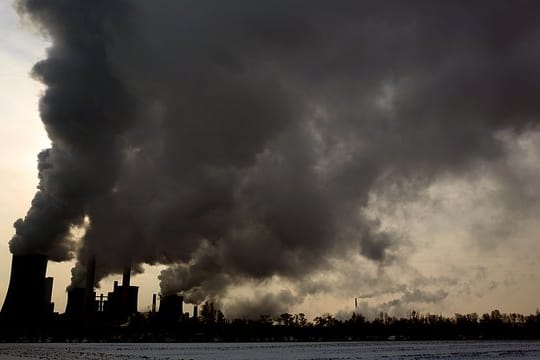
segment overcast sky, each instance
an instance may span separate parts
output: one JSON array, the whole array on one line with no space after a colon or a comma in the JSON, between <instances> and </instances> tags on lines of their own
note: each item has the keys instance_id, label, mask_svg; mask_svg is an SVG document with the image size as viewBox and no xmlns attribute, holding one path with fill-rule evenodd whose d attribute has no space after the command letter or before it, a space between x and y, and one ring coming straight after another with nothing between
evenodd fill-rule
<instances>
[{"instance_id":1,"label":"overcast sky","mask_svg":"<svg viewBox=\"0 0 540 360\"><path fill-rule=\"evenodd\" d=\"M365 41L345 26L318 38L317 27L302 32L270 10L244 9L206 20L204 11L195 7L194 21L183 19L201 34L182 34L173 41L163 35L179 30L174 18L166 13L178 11L173 2L169 9L149 9L140 3L132 16L139 30L137 41L107 44L109 68L116 76L106 84L109 89L117 78L129 95L110 95L141 110L136 115L102 105L117 115L136 119L120 137L128 143L121 151L121 165L109 164L119 172L106 195L88 200L86 205L96 224L83 246L77 239L80 263L86 253L99 254L103 292L110 289L124 260L142 264L132 282L140 286L139 311L149 308L152 293L160 291L158 276L161 271L162 291L183 291L193 302L216 295L230 314L254 314L261 309L303 312L313 317L324 312L344 314L353 311L354 297L359 297L360 311L373 315L381 311L402 315L411 310L447 314L492 311L530 313L537 309L540 297L540 223L540 145L539 114L526 100L538 85L515 72L538 57L537 32L514 28L524 15L517 10L513 22L499 27L512 26L518 40L511 57L499 59L497 38L493 49L483 50L485 34L473 26L461 28L467 37L451 36L452 45L435 47L439 40L415 35L434 25L420 21L411 29L399 10L389 24L364 19L361 28L380 35L368 42L373 53L384 53L387 45L400 48L392 26L403 27L403 42L413 41L418 48L402 50L403 59L365 60L346 44ZM37 153L51 145L39 116L38 100L45 87L29 75L33 64L44 57L50 41L29 25L23 25L7 0L0 4L0 220L0 296L3 300L8 282L10 261L9 242L14 234L13 222L27 213L37 187ZM48 276L54 276L55 311L63 312L74 260L49 263ZM230 26L224 34L215 31L216 24L241 24L249 14L264 25ZM283 40L273 27L275 18L285 21L279 27L298 34L298 38ZM325 26L336 22L316 10L311 14ZM51 247L51 256L59 259L76 254ZM67 136L51 125L54 140L63 145ZM206 121L210 134L198 122L170 120L184 117ZM70 38L60 26L55 35L69 44ZM305 59L319 53L319 45L325 49L321 61ZM110 255L98 253L114 237ZM354 61L335 60L347 49ZM228 105L247 98L242 111ZM66 45L58 51L60 57L75 50ZM116 28L110 31L119 39L127 35ZM261 30L253 38L238 34ZM85 180L99 175L84 171ZM223 114L225 122L213 121ZM230 49L220 46L230 40ZM163 59L150 54L168 54ZM346 93L350 98L332 98ZM305 243L293 237L310 238ZM262 255L275 252L274 259Z\"/></svg>"}]
</instances>

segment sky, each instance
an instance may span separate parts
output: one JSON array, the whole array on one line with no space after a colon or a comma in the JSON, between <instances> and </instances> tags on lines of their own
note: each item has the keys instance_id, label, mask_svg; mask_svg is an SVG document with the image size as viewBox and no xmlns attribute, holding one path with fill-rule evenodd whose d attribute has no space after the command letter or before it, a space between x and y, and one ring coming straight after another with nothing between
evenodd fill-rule
<instances>
[{"instance_id":1,"label":"sky","mask_svg":"<svg viewBox=\"0 0 540 360\"><path fill-rule=\"evenodd\" d=\"M372 317L382 311L401 316L412 310L445 314L500 311L528 313L536 311L540 297L539 187L540 171L540 114L535 97L540 84L537 20L530 17L534 1L521 9L496 2L486 12L473 5L413 2L410 8L395 3L391 9L348 4L328 10L322 1L299 9L280 3L255 7L239 0L229 7L212 3L167 2L161 7L134 1L129 5L59 5L51 1L34 8L31 1L20 1L34 18L22 22L8 1L0 4L0 175L0 298L4 297L9 278L10 248L17 253L40 252L49 255L48 275L55 278L53 296L55 311L64 312L67 286L83 283L86 260L97 257L100 291L107 292L128 262L136 273L131 283L140 286L139 310L149 309L152 293L181 292L191 304L210 299L221 303L227 316L257 316L262 312L303 312L313 317L326 312L348 317L358 297L359 311ZM38 192L38 152L53 146L40 156L41 186ZM35 63L46 58L49 47L51 61L41 63L29 76ZM31 216L13 226L31 208ZM46 94L40 117L38 103Z\"/></svg>"}]
</instances>

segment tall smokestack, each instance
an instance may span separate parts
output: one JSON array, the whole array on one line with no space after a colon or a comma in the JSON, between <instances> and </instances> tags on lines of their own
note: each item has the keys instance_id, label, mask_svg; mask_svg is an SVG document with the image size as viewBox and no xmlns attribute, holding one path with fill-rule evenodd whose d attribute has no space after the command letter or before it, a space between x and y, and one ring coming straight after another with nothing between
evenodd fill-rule
<instances>
[{"instance_id":1,"label":"tall smokestack","mask_svg":"<svg viewBox=\"0 0 540 360\"><path fill-rule=\"evenodd\" d=\"M156 311L156 305L157 299L157 295L154 293L152 297L152 313L155 313Z\"/></svg>"},{"instance_id":2,"label":"tall smokestack","mask_svg":"<svg viewBox=\"0 0 540 360\"><path fill-rule=\"evenodd\" d=\"M91 315L94 309L95 299L94 287L95 279L96 257L91 257L88 261L87 266L86 279L86 283L84 295L84 311L86 315Z\"/></svg>"},{"instance_id":3,"label":"tall smokestack","mask_svg":"<svg viewBox=\"0 0 540 360\"><path fill-rule=\"evenodd\" d=\"M122 280L122 286L125 287L129 287L130 285L131 266L128 266L124 268Z\"/></svg>"},{"instance_id":4,"label":"tall smokestack","mask_svg":"<svg viewBox=\"0 0 540 360\"><path fill-rule=\"evenodd\" d=\"M95 257L91 257L88 261L87 265L86 280L86 289L90 289L90 291L93 291L95 279L96 258Z\"/></svg>"}]
</instances>

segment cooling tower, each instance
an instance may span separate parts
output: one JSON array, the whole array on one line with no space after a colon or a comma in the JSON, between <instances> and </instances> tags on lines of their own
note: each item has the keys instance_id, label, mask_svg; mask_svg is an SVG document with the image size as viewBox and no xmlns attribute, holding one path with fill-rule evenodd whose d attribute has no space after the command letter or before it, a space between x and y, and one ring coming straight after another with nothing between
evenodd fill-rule
<instances>
[{"instance_id":1,"label":"cooling tower","mask_svg":"<svg viewBox=\"0 0 540 360\"><path fill-rule=\"evenodd\" d=\"M159 313L159 317L161 321L168 322L172 323L177 322L182 318L183 314L183 297L175 294L171 295L163 296L160 301Z\"/></svg>"},{"instance_id":2,"label":"cooling tower","mask_svg":"<svg viewBox=\"0 0 540 360\"><path fill-rule=\"evenodd\" d=\"M65 314L70 320L83 320L81 319L91 320L96 312L99 305L99 301L96 301L96 294L94 290L96 260L94 256L88 260L86 272L86 285L84 288L80 287L73 287L68 290L68 296Z\"/></svg>"},{"instance_id":3,"label":"cooling tower","mask_svg":"<svg viewBox=\"0 0 540 360\"><path fill-rule=\"evenodd\" d=\"M84 309L86 289L81 287L68 289L67 293L68 297L67 296L67 301L65 314L69 319L74 320L79 320L83 318L84 313Z\"/></svg>"},{"instance_id":4,"label":"cooling tower","mask_svg":"<svg viewBox=\"0 0 540 360\"><path fill-rule=\"evenodd\" d=\"M50 295L52 291L52 278L45 279L47 263L47 257L44 255L31 254L33 255L13 255L12 262L10 280L8 289L1 313L4 319L20 321L20 322L33 321L43 318L51 313Z\"/></svg>"}]
</instances>

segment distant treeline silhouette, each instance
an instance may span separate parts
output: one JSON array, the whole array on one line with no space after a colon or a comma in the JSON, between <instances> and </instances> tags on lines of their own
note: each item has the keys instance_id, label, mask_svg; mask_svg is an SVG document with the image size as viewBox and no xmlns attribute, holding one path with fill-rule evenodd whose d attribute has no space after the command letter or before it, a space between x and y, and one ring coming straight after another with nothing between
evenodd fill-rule
<instances>
[{"instance_id":1,"label":"distant treeline silhouette","mask_svg":"<svg viewBox=\"0 0 540 360\"><path fill-rule=\"evenodd\" d=\"M513 313L506 314L496 310L480 315L475 313L467 314L458 314L448 317L411 311L406 317L397 317L382 313L371 321L361 314L353 313L349 319L341 320L327 313L316 317L310 322L303 313L294 314L284 313L276 317L262 315L257 319L227 319L221 311L212 303L207 302L201 306L200 315L196 318L185 318L178 322L168 322L155 313L140 313L131 317L128 323L122 325L89 321L85 322L68 322L59 318L38 326L11 327L4 324L0 327L0 341L119 341L135 341L158 342L181 341L191 342L198 341L312 341L385 340L450 340L473 339L540 339L540 312L528 315Z\"/></svg>"},{"instance_id":2,"label":"distant treeline silhouette","mask_svg":"<svg viewBox=\"0 0 540 360\"><path fill-rule=\"evenodd\" d=\"M528 315L514 313L506 314L496 310L480 315L475 313L467 314L456 314L450 318L440 315L422 314L413 310L405 317L394 317L382 312L375 319L369 320L361 314L353 313L349 319L341 320L327 313L316 317L310 322L303 313L294 314L284 313L274 318L268 315L262 315L256 320L237 319L227 320L220 311L210 303L202 305L201 314L197 320L183 325L205 338L229 341L239 341L248 340L255 341L278 340L283 341L292 340L303 341L348 340L455 339L540 339L540 312Z\"/></svg>"}]
</instances>

